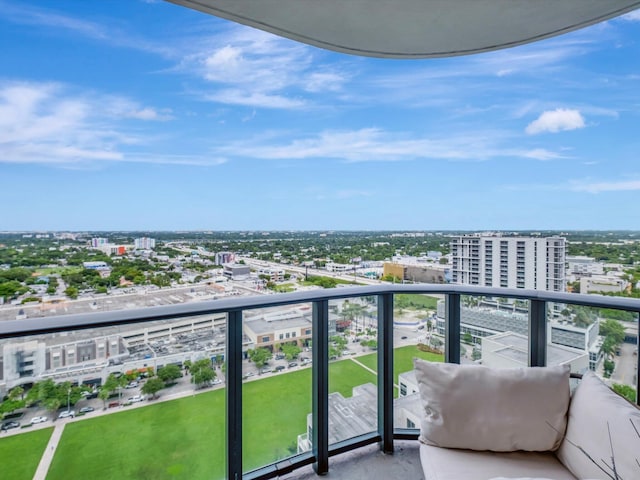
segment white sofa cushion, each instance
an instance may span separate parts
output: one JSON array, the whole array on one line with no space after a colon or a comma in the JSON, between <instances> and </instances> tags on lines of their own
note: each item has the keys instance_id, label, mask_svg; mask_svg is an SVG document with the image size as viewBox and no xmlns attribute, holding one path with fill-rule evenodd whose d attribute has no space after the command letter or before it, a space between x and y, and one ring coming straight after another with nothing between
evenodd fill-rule
<instances>
[{"instance_id":1,"label":"white sofa cushion","mask_svg":"<svg viewBox=\"0 0 640 480\"><path fill-rule=\"evenodd\" d=\"M568 366L507 369L491 369L483 366L434 363L414 358L414 364L423 410L420 439L423 443L441 447L504 452L523 450L528 451L554 451L560 445L566 428L566 416L570 399Z\"/></svg>"},{"instance_id":2,"label":"white sofa cushion","mask_svg":"<svg viewBox=\"0 0 640 480\"><path fill-rule=\"evenodd\" d=\"M587 372L574 393L570 405L566 435L557 453L558 458L577 478L607 479L614 478L611 459L613 450L618 477L625 480L640 478L640 435L640 410L611 390L593 372Z\"/></svg>"},{"instance_id":3,"label":"white sofa cushion","mask_svg":"<svg viewBox=\"0 0 640 480\"><path fill-rule=\"evenodd\" d=\"M420 458L425 480L487 480L502 477L513 479L528 478L562 480L575 480L574 476L561 464L552 452L501 452L477 451L441 448L422 444L420 448Z\"/></svg>"}]
</instances>

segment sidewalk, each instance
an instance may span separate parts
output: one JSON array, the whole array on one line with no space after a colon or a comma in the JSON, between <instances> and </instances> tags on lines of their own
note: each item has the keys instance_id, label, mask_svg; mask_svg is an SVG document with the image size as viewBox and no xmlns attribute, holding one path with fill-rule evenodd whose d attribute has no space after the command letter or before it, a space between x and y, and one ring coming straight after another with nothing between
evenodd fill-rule
<instances>
[{"instance_id":1,"label":"sidewalk","mask_svg":"<svg viewBox=\"0 0 640 480\"><path fill-rule=\"evenodd\" d=\"M43 454L33 479L36 480L45 480L47 474L54 456L66 423L57 423L55 426L51 436Z\"/></svg>"}]
</instances>

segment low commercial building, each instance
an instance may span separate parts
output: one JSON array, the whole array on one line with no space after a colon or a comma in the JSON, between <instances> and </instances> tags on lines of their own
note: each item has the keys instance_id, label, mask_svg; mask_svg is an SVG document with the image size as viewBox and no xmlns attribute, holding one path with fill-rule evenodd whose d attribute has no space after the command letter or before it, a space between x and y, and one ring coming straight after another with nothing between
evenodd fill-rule
<instances>
[{"instance_id":1,"label":"low commercial building","mask_svg":"<svg viewBox=\"0 0 640 480\"><path fill-rule=\"evenodd\" d=\"M243 323L244 332L247 336L257 348L267 348L273 352L276 345L288 343L295 343L299 346L304 346L312 337L312 321L310 312L302 312L297 309L288 311L278 312L250 317L246 318Z\"/></svg>"},{"instance_id":2,"label":"low commercial building","mask_svg":"<svg viewBox=\"0 0 640 480\"><path fill-rule=\"evenodd\" d=\"M619 277L608 275L607 276L601 275L594 275L587 277L582 277L580 280L580 293L619 293L624 291L628 287L629 282Z\"/></svg>"},{"instance_id":3,"label":"low commercial building","mask_svg":"<svg viewBox=\"0 0 640 480\"><path fill-rule=\"evenodd\" d=\"M518 334L526 338L529 333L529 321L528 312L514 306L504 306L505 310L487 306L469 307L461 306L461 335L470 334L474 344L478 345L482 344L484 338L507 332ZM561 321L550 320L547 327L547 337L551 345L579 350L590 355L592 359L589 366L591 370L595 371L602 360L602 355L599 351L599 319L585 327L579 327L565 320ZM436 333L443 336L445 332L445 304L442 300L437 304Z\"/></svg>"},{"instance_id":4,"label":"low commercial building","mask_svg":"<svg viewBox=\"0 0 640 480\"><path fill-rule=\"evenodd\" d=\"M248 265L240 264L225 264L223 267L223 275L228 278L232 280L245 280L249 279L250 275L250 268Z\"/></svg>"},{"instance_id":5,"label":"low commercial building","mask_svg":"<svg viewBox=\"0 0 640 480\"><path fill-rule=\"evenodd\" d=\"M597 262L594 257L580 256L566 256L567 268L567 273L570 275L575 275L579 276L586 275L600 275L604 274L604 262Z\"/></svg>"},{"instance_id":6,"label":"low commercial building","mask_svg":"<svg viewBox=\"0 0 640 480\"><path fill-rule=\"evenodd\" d=\"M68 335L53 334L45 337L22 342L13 340L0 343L0 398L16 386L26 385L49 378L57 382L63 382L101 384L110 373L149 367L157 368L170 363L180 363L205 357L225 357L225 345L226 313L203 315L166 321L158 321L145 324L143 328L139 325L120 327L106 327L95 331L86 330ZM247 336L243 340L243 352L255 347Z\"/></svg>"},{"instance_id":7,"label":"low commercial building","mask_svg":"<svg viewBox=\"0 0 640 480\"><path fill-rule=\"evenodd\" d=\"M270 281L275 282L280 282L284 281L285 277L285 270L280 268L263 267L259 269L257 273L260 276L264 275L268 277Z\"/></svg>"},{"instance_id":8,"label":"low commercial building","mask_svg":"<svg viewBox=\"0 0 640 480\"><path fill-rule=\"evenodd\" d=\"M529 343L527 336L509 332L482 338L482 364L492 368L510 368L527 367L529 357L528 353ZM586 351L548 344L547 349L547 366L569 365L573 373L583 373L589 369L589 355Z\"/></svg>"},{"instance_id":9,"label":"low commercial building","mask_svg":"<svg viewBox=\"0 0 640 480\"><path fill-rule=\"evenodd\" d=\"M383 276L391 275L404 281L419 283L433 283L438 284L447 283L450 279L450 270L448 266L431 263L415 263L411 264L405 263L385 262L383 269Z\"/></svg>"}]
</instances>

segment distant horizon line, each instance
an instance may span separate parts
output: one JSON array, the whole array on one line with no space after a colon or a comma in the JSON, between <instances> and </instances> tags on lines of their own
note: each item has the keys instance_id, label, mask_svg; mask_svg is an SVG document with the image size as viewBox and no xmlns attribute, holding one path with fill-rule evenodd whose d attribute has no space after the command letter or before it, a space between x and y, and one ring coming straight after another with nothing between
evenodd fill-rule
<instances>
[{"instance_id":1,"label":"distant horizon line","mask_svg":"<svg viewBox=\"0 0 640 480\"><path fill-rule=\"evenodd\" d=\"M536 233L548 232L569 233L581 232L616 233L631 233L640 234L640 230L624 229L538 229L533 228L529 229L415 229L222 229L218 230L206 229L187 229L173 230L159 229L155 230L143 229L126 230L122 229L106 230L90 230L86 229L78 230L69 229L55 230L38 229L34 230L1 230L0 235L19 234L74 233L72 234L95 233L173 233L177 234L186 233L298 233L354 233L369 232L392 233L445 233L456 232L465 233L469 232L478 233L519 233L523 232Z\"/></svg>"}]
</instances>

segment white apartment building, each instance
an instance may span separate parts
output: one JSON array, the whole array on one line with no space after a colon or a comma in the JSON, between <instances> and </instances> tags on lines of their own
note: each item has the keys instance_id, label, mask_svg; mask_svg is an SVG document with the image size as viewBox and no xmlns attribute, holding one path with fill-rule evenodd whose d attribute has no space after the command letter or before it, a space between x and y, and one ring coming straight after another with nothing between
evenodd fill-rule
<instances>
[{"instance_id":1,"label":"white apartment building","mask_svg":"<svg viewBox=\"0 0 640 480\"><path fill-rule=\"evenodd\" d=\"M452 259L452 283L493 287L529 289L562 292L566 291L565 262L565 238L556 236L541 237L502 236L498 234L475 234L458 236L452 239L450 243Z\"/></svg>"},{"instance_id":2,"label":"white apartment building","mask_svg":"<svg viewBox=\"0 0 640 480\"><path fill-rule=\"evenodd\" d=\"M156 244L156 240L152 238L146 237L142 237L140 238L136 238L134 241L134 245L135 249L146 250L150 250L154 249Z\"/></svg>"}]
</instances>

